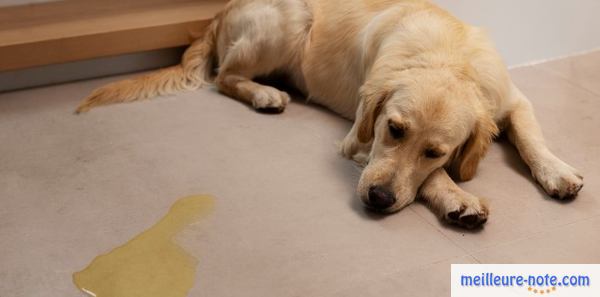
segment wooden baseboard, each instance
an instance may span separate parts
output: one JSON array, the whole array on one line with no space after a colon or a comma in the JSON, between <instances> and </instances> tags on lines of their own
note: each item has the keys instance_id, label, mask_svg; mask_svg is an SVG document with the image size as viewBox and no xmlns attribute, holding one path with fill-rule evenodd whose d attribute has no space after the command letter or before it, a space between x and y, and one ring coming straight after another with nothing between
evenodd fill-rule
<instances>
[{"instance_id":1,"label":"wooden baseboard","mask_svg":"<svg viewBox=\"0 0 600 297\"><path fill-rule=\"evenodd\" d=\"M224 6L227 1L223 0L67 0L62 1L14 7L0 8L0 71L12 70L38 66L151 50L188 45Z\"/></svg>"}]
</instances>

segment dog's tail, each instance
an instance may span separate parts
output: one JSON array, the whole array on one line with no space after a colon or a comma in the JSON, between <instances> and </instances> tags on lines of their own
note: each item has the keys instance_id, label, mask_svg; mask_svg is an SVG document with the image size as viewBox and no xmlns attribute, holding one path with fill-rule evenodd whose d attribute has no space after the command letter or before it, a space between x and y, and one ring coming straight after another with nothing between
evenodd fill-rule
<instances>
[{"instance_id":1,"label":"dog's tail","mask_svg":"<svg viewBox=\"0 0 600 297\"><path fill-rule=\"evenodd\" d=\"M156 96L170 94L185 90L194 90L206 85L209 83L213 65L212 64L216 39L217 18L207 28L202 37L194 42L186 51L183 56L181 64L153 72L143 76L112 83L94 90L91 95L84 99L76 110L76 113L87 112L92 108L98 106L122 102L128 102L140 100Z\"/></svg>"}]
</instances>

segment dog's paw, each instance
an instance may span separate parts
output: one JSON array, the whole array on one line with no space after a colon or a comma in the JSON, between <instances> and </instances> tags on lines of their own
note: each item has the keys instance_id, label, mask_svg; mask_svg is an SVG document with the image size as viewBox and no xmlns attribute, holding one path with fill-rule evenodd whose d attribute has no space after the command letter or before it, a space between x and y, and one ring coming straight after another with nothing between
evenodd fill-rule
<instances>
[{"instance_id":1,"label":"dog's paw","mask_svg":"<svg viewBox=\"0 0 600 297\"><path fill-rule=\"evenodd\" d=\"M482 199L478 198L467 193L462 193L462 195L453 197L449 199L446 204L446 209L444 215L444 219L448 222L466 228L473 229L481 226L488 221L487 220L489 213L488 208Z\"/></svg>"},{"instance_id":2,"label":"dog's paw","mask_svg":"<svg viewBox=\"0 0 600 297\"><path fill-rule=\"evenodd\" d=\"M280 91L272 87L265 86L258 89L253 93L252 100L253 107L257 110L265 112L274 112L276 113L283 112L286 106L290 101L290 96L285 92Z\"/></svg>"},{"instance_id":3,"label":"dog's paw","mask_svg":"<svg viewBox=\"0 0 600 297\"><path fill-rule=\"evenodd\" d=\"M552 158L548 161L544 162L541 166L537 166L533 173L534 177L542 187L543 187L547 194L554 198L563 200L575 198L583 186L583 177L573 168L559 159L557 158Z\"/></svg>"},{"instance_id":4,"label":"dog's paw","mask_svg":"<svg viewBox=\"0 0 600 297\"><path fill-rule=\"evenodd\" d=\"M355 138L355 136L348 135L339 145L339 151L342 156L346 158L354 161L360 165L364 166L368 163L369 159L368 146L359 142Z\"/></svg>"},{"instance_id":5,"label":"dog's paw","mask_svg":"<svg viewBox=\"0 0 600 297\"><path fill-rule=\"evenodd\" d=\"M340 143L339 144L339 151L342 156L348 159L353 159L354 156L358 153L360 144L359 144L357 140L354 139L355 137L349 135L345 137L345 139Z\"/></svg>"}]
</instances>

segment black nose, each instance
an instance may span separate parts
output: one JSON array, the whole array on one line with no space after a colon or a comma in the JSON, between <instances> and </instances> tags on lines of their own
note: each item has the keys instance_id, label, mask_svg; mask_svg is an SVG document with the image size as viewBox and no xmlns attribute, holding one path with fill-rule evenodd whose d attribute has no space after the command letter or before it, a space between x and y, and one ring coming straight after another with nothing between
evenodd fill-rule
<instances>
[{"instance_id":1,"label":"black nose","mask_svg":"<svg viewBox=\"0 0 600 297\"><path fill-rule=\"evenodd\" d=\"M383 210L388 208L392 206L396 201L394 195L383 187L379 186L374 186L369 189L368 196L368 205L376 209Z\"/></svg>"}]
</instances>

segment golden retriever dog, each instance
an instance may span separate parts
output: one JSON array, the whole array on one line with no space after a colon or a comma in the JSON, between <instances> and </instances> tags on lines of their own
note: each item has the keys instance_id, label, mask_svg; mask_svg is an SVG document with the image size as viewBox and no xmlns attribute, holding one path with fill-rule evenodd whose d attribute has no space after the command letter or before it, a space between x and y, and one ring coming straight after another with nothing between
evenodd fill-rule
<instances>
[{"instance_id":1,"label":"golden retriever dog","mask_svg":"<svg viewBox=\"0 0 600 297\"><path fill-rule=\"evenodd\" d=\"M291 98L286 92L252 81L257 77L276 73L286 75L291 83L310 99L354 121L354 125L340 145L342 155L365 165L356 191L366 206L382 212L396 212L421 196L443 220L468 228L476 227L486 222L489 210L483 200L464 191L452 180L469 180L475 175L478 164L495 137L503 128L537 181L549 195L558 199L574 198L583 186L582 176L573 168L552 154L546 146L529 101L513 84L501 59L482 30L465 24L426 0L232 0L213 21L201 38L193 43L183 56L181 64L145 76L111 84L94 91L78 108L78 113L109 103L132 101L183 90L193 90L212 82L220 92L251 105L258 110L283 111Z\"/></svg>"}]
</instances>

